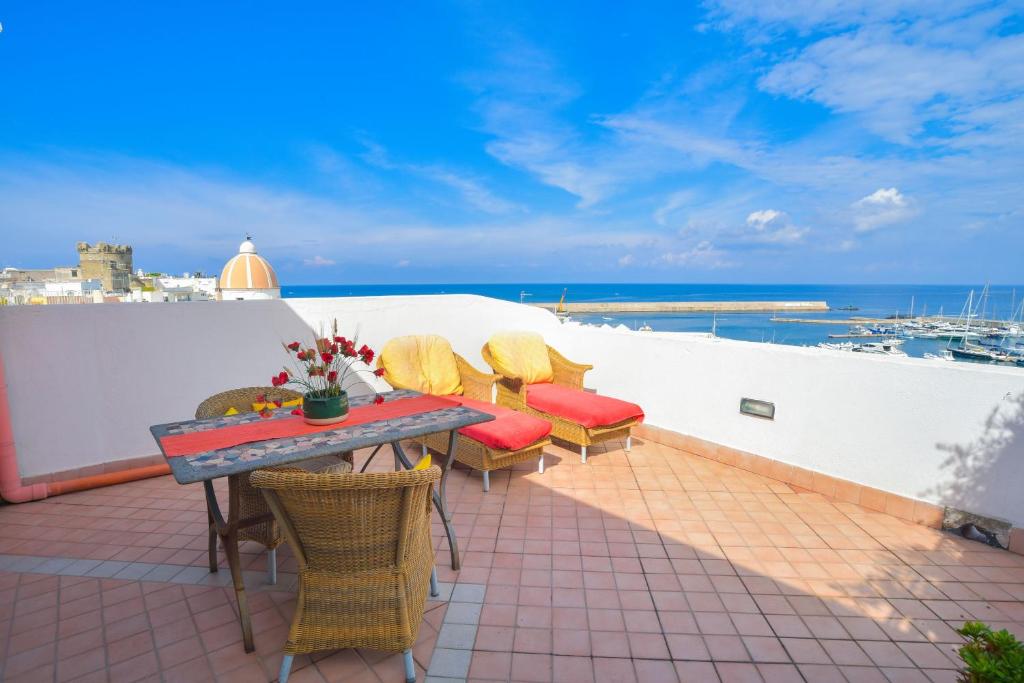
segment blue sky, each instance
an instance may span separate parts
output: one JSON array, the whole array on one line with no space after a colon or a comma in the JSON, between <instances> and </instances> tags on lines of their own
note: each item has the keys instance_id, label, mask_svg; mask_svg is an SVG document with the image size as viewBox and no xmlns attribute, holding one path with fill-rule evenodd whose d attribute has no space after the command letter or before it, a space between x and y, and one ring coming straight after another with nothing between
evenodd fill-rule
<instances>
[{"instance_id":1,"label":"blue sky","mask_svg":"<svg viewBox=\"0 0 1024 683\"><path fill-rule=\"evenodd\" d=\"M0 266L40 267L74 262L74 242L116 239L134 245L137 265L152 270L217 272L248 230L286 283L675 281L682 282L1019 282L1024 232L1024 17L1020 2L815 0L728 0L704 3L304 3L299 7L276 3L6 3L0 7Z\"/></svg>"}]
</instances>

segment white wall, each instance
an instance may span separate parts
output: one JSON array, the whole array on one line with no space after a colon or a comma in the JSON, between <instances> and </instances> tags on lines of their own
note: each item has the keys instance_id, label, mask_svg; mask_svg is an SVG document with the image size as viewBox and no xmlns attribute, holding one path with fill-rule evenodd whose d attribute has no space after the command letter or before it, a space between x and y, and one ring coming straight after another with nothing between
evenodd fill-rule
<instances>
[{"instance_id":1,"label":"white wall","mask_svg":"<svg viewBox=\"0 0 1024 683\"><path fill-rule=\"evenodd\" d=\"M0 308L0 355L5 365L19 463L23 477L156 453L148 425L189 417L202 398L227 388L263 383L285 361L279 345L337 317L340 332L378 349L394 335L432 333L448 337L456 351L484 370L479 349L493 332L504 329L535 329L572 359L596 365L586 384L644 406L650 424L907 496L1005 518L1024 527L1024 510L1019 493L1024 483L1024 370L849 354L822 350L708 339L693 335L649 334L560 324L551 313L535 308L468 295L163 304L23 307ZM738 414L741 396L774 401L777 419L770 422ZM54 429L53 415L59 416L61 429Z\"/></svg>"},{"instance_id":2,"label":"white wall","mask_svg":"<svg viewBox=\"0 0 1024 683\"><path fill-rule=\"evenodd\" d=\"M855 354L819 349L702 338L689 335L649 334L603 329L565 327L559 339L568 357L595 365L586 383L602 392L637 402L644 407L650 424L912 498L1004 518L1024 527L1024 374L1024 369ZM739 414L741 397L769 400L777 406L774 422ZM634 371L624 371L623 362Z\"/></svg>"}]
</instances>

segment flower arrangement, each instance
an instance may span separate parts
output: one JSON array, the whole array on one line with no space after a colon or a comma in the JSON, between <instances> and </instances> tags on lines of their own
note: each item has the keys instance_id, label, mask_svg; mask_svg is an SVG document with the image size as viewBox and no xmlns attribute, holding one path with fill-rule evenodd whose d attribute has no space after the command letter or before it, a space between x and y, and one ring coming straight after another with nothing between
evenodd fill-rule
<instances>
[{"instance_id":1,"label":"flower arrangement","mask_svg":"<svg viewBox=\"0 0 1024 683\"><path fill-rule=\"evenodd\" d=\"M330 335L321 330L311 345L304 345L297 340L283 345L284 349L294 360L291 368L287 367L270 379L274 388L290 385L303 388L305 414L311 413L312 404L326 402L343 405L342 419L347 412L347 390L360 374L370 373L378 377L383 376L383 369L373 370L354 366L357 360L369 366L375 357L374 350L364 344L357 348L358 340L351 340L337 334L337 320L333 320ZM383 403L383 397L378 394L375 398L375 404ZM304 415L303 409L294 409L293 414Z\"/></svg>"}]
</instances>

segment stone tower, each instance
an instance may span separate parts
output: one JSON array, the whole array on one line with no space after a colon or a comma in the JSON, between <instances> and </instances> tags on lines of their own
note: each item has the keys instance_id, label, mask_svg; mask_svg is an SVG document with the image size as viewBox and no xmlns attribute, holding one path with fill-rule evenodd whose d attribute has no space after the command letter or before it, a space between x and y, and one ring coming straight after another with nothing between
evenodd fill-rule
<instances>
[{"instance_id":1,"label":"stone tower","mask_svg":"<svg viewBox=\"0 0 1024 683\"><path fill-rule=\"evenodd\" d=\"M93 246L85 242L79 242L76 246L79 256L79 275L81 279L101 279L104 291L125 292L129 291L132 272L132 247L127 245L113 245L100 242Z\"/></svg>"}]
</instances>

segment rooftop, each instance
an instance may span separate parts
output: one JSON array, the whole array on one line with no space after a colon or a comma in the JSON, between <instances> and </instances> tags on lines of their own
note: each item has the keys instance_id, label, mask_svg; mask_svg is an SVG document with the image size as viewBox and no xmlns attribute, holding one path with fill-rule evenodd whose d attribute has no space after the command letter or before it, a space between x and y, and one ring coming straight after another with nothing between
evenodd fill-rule
<instances>
[{"instance_id":1,"label":"rooftop","mask_svg":"<svg viewBox=\"0 0 1024 683\"><path fill-rule=\"evenodd\" d=\"M1019 490L1024 472L1024 401L1018 369L858 355L689 335L647 334L561 323L548 311L476 296L441 295L90 306L0 307L0 497L19 504L0 506L0 679L7 681L274 681L295 602L296 564L286 547L279 550L279 583L267 586L262 546L243 547L257 650L245 654L228 570L208 572L206 514L200 486L180 486L168 476L140 479L167 471L148 427L190 417L201 400L228 388L261 385L280 366L280 343L332 325L377 349L398 335L441 334L475 367L486 368L480 348L498 330L533 330L572 360L594 364L585 387L640 404L646 416L629 455L618 441L591 447L585 466L576 452L550 446L543 475L532 461L493 473L487 494L478 474L456 468L447 488L464 562L453 573L441 526L434 516L441 599L429 604L414 655L424 683L464 681L833 681L954 681L958 664L956 628L974 618L1024 637L1024 511ZM296 658L291 681L402 681L403 660L385 653L341 651ZM1008 553L936 529L951 509L1006 520ZM740 413L741 398L767 401L775 407L773 420ZM388 390L383 380L369 376L365 390Z\"/></svg>"},{"instance_id":2,"label":"rooftop","mask_svg":"<svg viewBox=\"0 0 1024 683\"><path fill-rule=\"evenodd\" d=\"M899 681L954 681L959 625L975 617L1024 637L1024 558L650 441L635 438L632 454L615 442L593 447L586 466L570 451L551 446L544 475L533 471L532 463L492 473L490 493L482 493L479 476L459 467L452 473L448 494L464 550L463 570L450 570L443 532L434 520L442 598L429 604L414 654L421 681ZM244 653L227 570L210 575L205 565L206 523L201 486L182 487L166 476L0 508L0 622L4 681L274 681L294 603L295 561L282 548L278 586L266 586L261 546L243 546L257 652ZM296 658L293 682L402 681L402 657L373 651L337 651Z\"/></svg>"}]
</instances>

